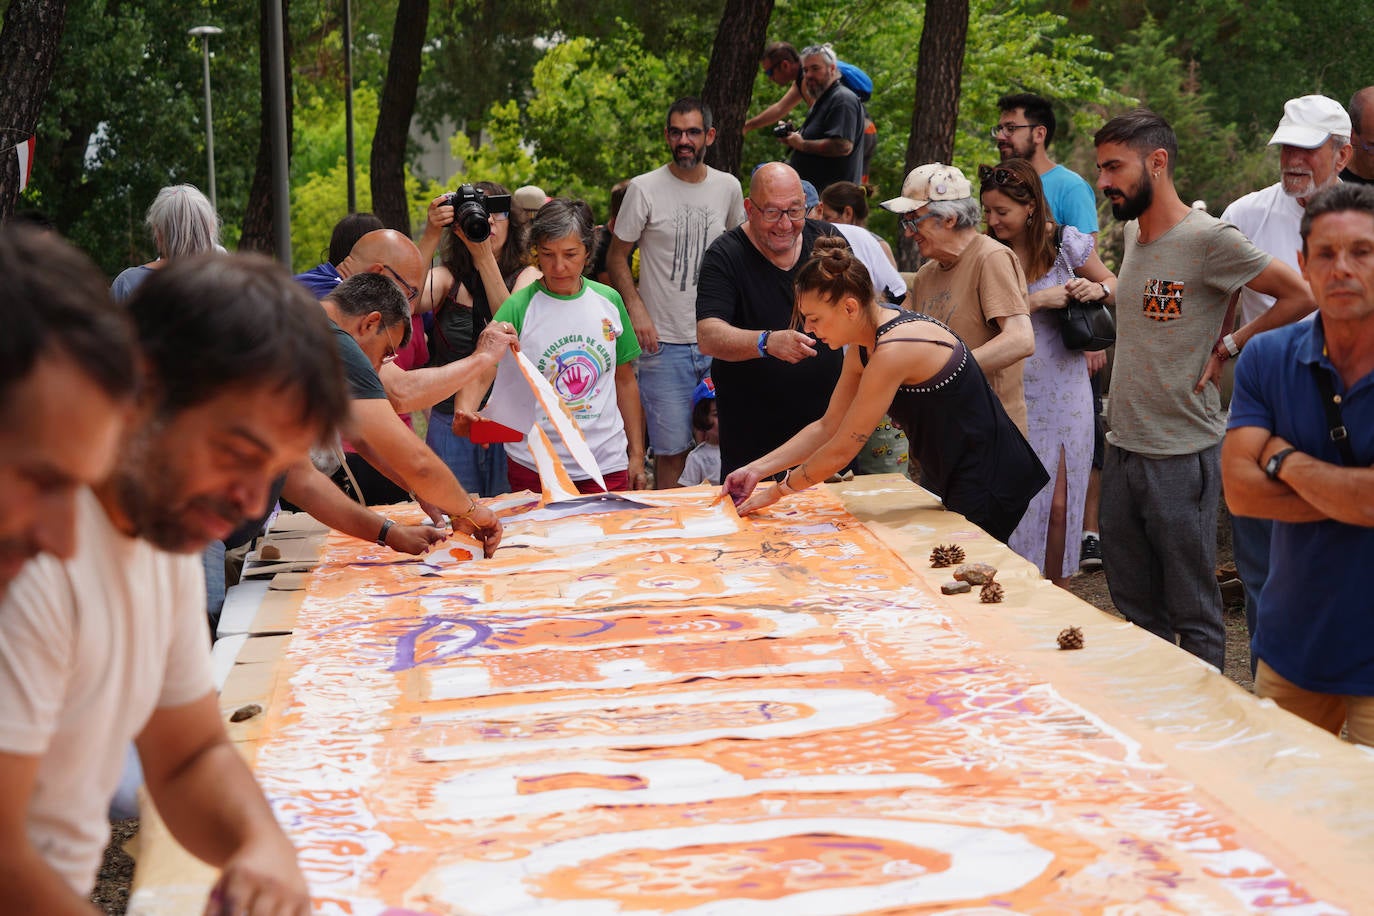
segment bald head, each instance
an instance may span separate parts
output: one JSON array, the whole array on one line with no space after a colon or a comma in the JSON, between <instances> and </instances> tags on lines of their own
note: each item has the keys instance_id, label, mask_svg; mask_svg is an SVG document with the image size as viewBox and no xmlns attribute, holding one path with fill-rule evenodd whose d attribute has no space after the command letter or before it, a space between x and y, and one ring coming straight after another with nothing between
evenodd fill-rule
<instances>
[{"instance_id":1,"label":"bald head","mask_svg":"<svg viewBox=\"0 0 1374 916\"><path fill-rule=\"evenodd\" d=\"M412 299L423 283L425 272L425 265L418 249L412 240L398 230L380 229L365 234L355 243L349 254L338 266L340 275L346 277L359 273L377 273L386 275L400 286L407 297Z\"/></svg>"},{"instance_id":2,"label":"bald head","mask_svg":"<svg viewBox=\"0 0 1374 916\"><path fill-rule=\"evenodd\" d=\"M799 201L805 202L800 176L790 165L782 162L770 162L760 167L751 178L750 187L750 197L757 202L781 197L790 199L794 197Z\"/></svg>"}]
</instances>

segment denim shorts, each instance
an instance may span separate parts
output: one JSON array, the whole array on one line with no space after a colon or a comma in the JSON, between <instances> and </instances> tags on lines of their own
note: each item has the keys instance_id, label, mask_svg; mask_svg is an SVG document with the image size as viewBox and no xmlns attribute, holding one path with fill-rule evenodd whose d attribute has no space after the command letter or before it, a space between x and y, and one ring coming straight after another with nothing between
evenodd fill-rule
<instances>
[{"instance_id":1,"label":"denim shorts","mask_svg":"<svg viewBox=\"0 0 1374 916\"><path fill-rule=\"evenodd\" d=\"M701 354L696 344L660 344L657 353L641 353L637 362L639 388L651 447L656 455L675 455L689 452L695 444L691 423L693 390L709 372L711 359Z\"/></svg>"}]
</instances>

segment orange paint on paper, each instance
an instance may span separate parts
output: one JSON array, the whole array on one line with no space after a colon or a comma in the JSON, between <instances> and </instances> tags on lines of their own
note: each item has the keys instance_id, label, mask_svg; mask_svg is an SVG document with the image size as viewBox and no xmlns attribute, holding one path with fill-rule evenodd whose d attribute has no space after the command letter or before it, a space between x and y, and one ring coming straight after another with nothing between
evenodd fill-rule
<instances>
[{"instance_id":1,"label":"orange paint on paper","mask_svg":"<svg viewBox=\"0 0 1374 916\"><path fill-rule=\"evenodd\" d=\"M507 531L529 543L464 563L354 565L364 546L336 536L311 581L256 751L256 770L319 898L335 901L331 911L381 915L388 906L441 914L548 914L756 912L813 913L996 911L1034 913L1342 912L1313 902L1300 884L1246 843L1239 829L1149 751L980 644L961 628L957 615L833 498L818 488L789 500L787 513L743 524L707 490L644 494L645 509L557 518L542 508L506 514Z\"/></svg>"}]
</instances>

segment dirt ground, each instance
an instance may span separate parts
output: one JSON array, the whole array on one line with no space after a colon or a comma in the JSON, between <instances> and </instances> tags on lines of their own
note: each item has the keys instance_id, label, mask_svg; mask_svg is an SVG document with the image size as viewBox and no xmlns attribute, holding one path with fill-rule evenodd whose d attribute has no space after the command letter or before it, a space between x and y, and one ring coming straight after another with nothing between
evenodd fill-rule
<instances>
[{"instance_id":1,"label":"dirt ground","mask_svg":"<svg viewBox=\"0 0 1374 916\"><path fill-rule=\"evenodd\" d=\"M113 824L113 840L106 853L91 900L107 914L125 914L133 871L133 860L123 852L122 845L136 834L139 821L132 819ZM1246 689L1253 688L1249 665L1249 646L1242 604L1226 607L1225 619L1227 640L1225 674ZM1120 616L1111 601L1104 572L1098 571L1077 574L1070 582L1070 588L1079 598L1113 615ZM1222 569L1234 568L1230 519L1223 504L1219 512L1218 537L1218 567ZM1225 595L1233 589L1224 589Z\"/></svg>"}]
</instances>

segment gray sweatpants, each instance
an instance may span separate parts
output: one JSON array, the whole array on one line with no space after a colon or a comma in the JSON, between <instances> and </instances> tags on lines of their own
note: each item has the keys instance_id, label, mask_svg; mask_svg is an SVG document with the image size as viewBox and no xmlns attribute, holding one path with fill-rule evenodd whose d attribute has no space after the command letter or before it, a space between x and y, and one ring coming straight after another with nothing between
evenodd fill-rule
<instances>
[{"instance_id":1,"label":"gray sweatpants","mask_svg":"<svg viewBox=\"0 0 1374 916\"><path fill-rule=\"evenodd\" d=\"M1217 542L1217 510L1220 493L1220 444L1193 454L1153 459L1109 445L1102 477L1100 524L1104 566L1113 603L1128 620L1171 642L1220 669L1224 667L1225 641L1221 594L1215 577Z\"/></svg>"}]
</instances>

